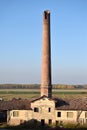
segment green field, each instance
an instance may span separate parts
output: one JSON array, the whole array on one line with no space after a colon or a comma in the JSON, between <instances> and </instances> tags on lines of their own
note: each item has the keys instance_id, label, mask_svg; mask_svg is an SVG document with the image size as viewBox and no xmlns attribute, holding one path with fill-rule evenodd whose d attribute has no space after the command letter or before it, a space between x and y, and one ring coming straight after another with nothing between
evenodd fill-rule
<instances>
[{"instance_id":1,"label":"green field","mask_svg":"<svg viewBox=\"0 0 87 130\"><path fill-rule=\"evenodd\" d=\"M33 98L39 97L40 95L40 89L0 89L0 98L3 98L5 100L9 100L13 98L17 98L30 99L31 100ZM84 90L61 90L57 89L55 90L54 88L53 93L53 97L66 98L71 98L75 97L73 98L87 97L87 90L82 89Z\"/></svg>"},{"instance_id":2,"label":"green field","mask_svg":"<svg viewBox=\"0 0 87 130\"><path fill-rule=\"evenodd\" d=\"M40 95L40 92L38 91L0 91L0 94L15 94L13 95L17 94L21 94L19 95L24 94L26 94L24 95L29 94ZM53 94L53 95L57 94L55 95L64 94L71 94L69 95L74 94L87 94L87 92L83 92L75 91L77 92L69 91L61 91L63 92L58 91L60 92L56 91L58 92L54 91Z\"/></svg>"}]
</instances>

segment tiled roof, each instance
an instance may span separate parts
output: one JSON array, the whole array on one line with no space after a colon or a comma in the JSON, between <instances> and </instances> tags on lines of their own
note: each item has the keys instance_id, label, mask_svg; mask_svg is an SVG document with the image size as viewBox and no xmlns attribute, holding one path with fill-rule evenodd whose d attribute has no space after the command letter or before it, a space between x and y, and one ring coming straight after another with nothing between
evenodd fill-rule
<instances>
[{"instance_id":1,"label":"tiled roof","mask_svg":"<svg viewBox=\"0 0 87 130\"><path fill-rule=\"evenodd\" d=\"M0 110L27 110L31 109L30 105L30 101L26 99L13 99L9 101L0 101Z\"/></svg>"},{"instance_id":2,"label":"tiled roof","mask_svg":"<svg viewBox=\"0 0 87 130\"><path fill-rule=\"evenodd\" d=\"M64 99L54 98L49 98L45 96L43 96L38 98L37 98L31 101L30 101L27 99L13 99L9 101L0 101L0 110L30 110L31 108L31 102L33 102L39 100L43 98L48 98L50 102L50 100L53 100L55 103L56 109L59 110L82 110L87 111L87 98L80 98L76 99L78 98L74 99L76 98L68 99L66 99L62 100Z\"/></svg>"},{"instance_id":3,"label":"tiled roof","mask_svg":"<svg viewBox=\"0 0 87 130\"><path fill-rule=\"evenodd\" d=\"M82 110L87 111L87 98L79 98L77 99L73 98L71 99L63 99L65 100L59 99L55 99L53 100L57 100L56 107L56 109L61 110Z\"/></svg>"},{"instance_id":4,"label":"tiled roof","mask_svg":"<svg viewBox=\"0 0 87 130\"><path fill-rule=\"evenodd\" d=\"M59 98L49 98L46 96L44 94L44 96L37 98L31 101L33 102L39 100L43 98L47 98L50 100L53 100L54 101L56 105L55 104L56 108L56 109L61 110L82 110L87 111L87 98L77 98L79 99L75 98L71 98L65 99L64 100Z\"/></svg>"},{"instance_id":5,"label":"tiled roof","mask_svg":"<svg viewBox=\"0 0 87 130\"><path fill-rule=\"evenodd\" d=\"M41 99L46 98L49 100L52 100L56 101L54 100L55 99L49 98L45 95L38 97L32 100L31 102L34 102Z\"/></svg>"}]
</instances>

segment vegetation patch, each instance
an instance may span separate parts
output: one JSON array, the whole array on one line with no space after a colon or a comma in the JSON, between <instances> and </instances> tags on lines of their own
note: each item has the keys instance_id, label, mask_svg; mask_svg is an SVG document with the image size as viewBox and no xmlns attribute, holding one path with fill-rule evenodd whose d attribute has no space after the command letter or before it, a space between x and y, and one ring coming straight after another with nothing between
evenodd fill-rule
<instances>
[{"instance_id":1,"label":"vegetation patch","mask_svg":"<svg viewBox=\"0 0 87 130\"><path fill-rule=\"evenodd\" d=\"M27 91L28 92L24 91L0 91L0 94L40 94L40 92L39 92L31 91L33 92L29 91L31 92Z\"/></svg>"},{"instance_id":2,"label":"vegetation patch","mask_svg":"<svg viewBox=\"0 0 87 130\"><path fill-rule=\"evenodd\" d=\"M38 91L32 91L34 90L30 91L13 91L7 90L9 91L0 91L0 94L40 94L40 92ZM75 91L76 92L70 91L57 92L59 91L55 92L57 91L53 92L53 94L87 94L87 92L83 92Z\"/></svg>"},{"instance_id":3,"label":"vegetation patch","mask_svg":"<svg viewBox=\"0 0 87 130\"><path fill-rule=\"evenodd\" d=\"M76 92L70 91L69 92L67 91L65 92L53 92L53 94L87 94L87 92L83 92L75 91Z\"/></svg>"},{"instance_id":4,"label":"vegetation patch","mask_svg":"<svg viewBox=\"0 0 87 130\"><path fill-rule=\"evenodd\" d=\"M3 129L12 130L21 130L19 129L24 130L87 130L87 125L79 125L81 124L78 125L69 123L65 124L63 124L62 128L60 125L56 126L55 124L51 125L50 126L45 124L43 127L41 124L42 123L36 120L31 120L27 122L24 122L23 124L16 126L10 126L6 124L0 125L0 129L5 130Z\"/></svg>"}]
</instances>

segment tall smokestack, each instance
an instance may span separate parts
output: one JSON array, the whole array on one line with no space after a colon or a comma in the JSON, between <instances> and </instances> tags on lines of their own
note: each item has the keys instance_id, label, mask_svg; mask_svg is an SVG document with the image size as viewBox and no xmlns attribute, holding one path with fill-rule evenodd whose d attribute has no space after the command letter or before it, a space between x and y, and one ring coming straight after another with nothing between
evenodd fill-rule
<instances>
[{"instance_id":1,"label":"tall smokestack","mask_svg":"<svg viewBox=\"0 0 87 130\"><path fill-rule=\"evenodd\" d=\"M43 32L42 47L42 73L41 88L41 96L45 95L50 98L52 97L52 92L51 77L51 49L50 34L50 11L46 10L45 12L44 10L43 17Z\"/></svg>"}]
</instances>

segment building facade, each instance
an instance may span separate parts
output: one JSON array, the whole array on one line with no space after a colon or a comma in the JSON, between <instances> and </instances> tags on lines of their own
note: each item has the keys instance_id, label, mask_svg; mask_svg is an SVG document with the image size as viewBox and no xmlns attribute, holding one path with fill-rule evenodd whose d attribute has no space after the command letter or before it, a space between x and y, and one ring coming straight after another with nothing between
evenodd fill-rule
<instances>
[{"instance_id":1,"label":"building facade","mask_svg":"<svg viewBox=\"0 0 87 130\"><path fill-rule=\"evenodd\" d=\"M83 124L87 124L87 106L85 107L83 107L87 104L86 103L83 99L83 102L82 99L78 99L74 101L75 100L68 100L70 101L64 100L64 101L59 99L55 99L49 98L47 96L43 96L41 97L36 99L30 102L31 106L29 109L30 110L10 110L9 112L10 118L9 116L8 124L13 125L17 125L30 120L36 120L42 124L57 124L55 125L59 124L70 123L79 124L77 123ZM80 102L82 105L84 106L80 106ZM75 102L80 101L77 103ZM73 101L73 105L72 103Z\"/></svg>"}]
</instances>

